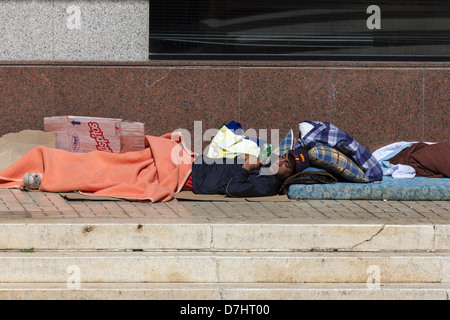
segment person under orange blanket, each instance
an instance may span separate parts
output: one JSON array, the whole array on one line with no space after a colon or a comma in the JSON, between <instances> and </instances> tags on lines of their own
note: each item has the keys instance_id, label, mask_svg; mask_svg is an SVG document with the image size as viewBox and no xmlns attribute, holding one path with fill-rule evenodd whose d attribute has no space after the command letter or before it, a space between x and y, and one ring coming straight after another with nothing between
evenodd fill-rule
<instances>
[{"instance_id":1,"label":"person under orange blanket","mask_svg":"<svg viewBox=\"0 0 450 320\"><path fill-rule=\"evenodd\" d=\"M180 133L175 132L158 137L154 136L146 136L146 146L144 150L116 154L103 151L94 151L79 154L57 149L40 146L34 148L10 166L0 173L0 188L20 188L25 186L24 177L32 180L36 178L41 180L37 187L42 191L55 192L65 192L78 191L86 195L107 196L136 201L158 202L171 200L175 194L181 190L192 169L193 154L185 145ZM26 177L25 173L36 173Z\"/></svg>"},{"instance_id":2,"label":"person under orange blanket","mask_svg":"<svg viewBox=\"0 0 450 320\"><path fill-rule=\"evenodd\" d=\"M188 189L192 178L192 191L200 193L222 193L238 197L269 195L257 190L271 190L270 193L277 192L281 183L292 173L295 162L290 159L291 155L284 156L275 161L278 170L272 174L261 175L260 171L264 168L259 160L253 161L250 156L243 165L235 164L224 164L219 166L206 163L198 165L194 162L194 155L185 148L181 135L168 134L160 137L146 136L147 148L141 151L129 152L121 154L116 154L100 151L95 151L82 154L71 153L67 151L40 146L35 148L12 165L0 173L0 187L7 188L15 188L24 187L26 182L28 187L50 192L63 192L78 191L86 195L96 195L116 197L129 200L155 202L172 200L175 193ZM224 187L231 185L231 179L235 184L244 186L243 192L233 193L226 193ZM199 185L211 185L215 180L217 184L208 190L196 190ZM198 175L205 170L211 170L207 177ZM217 168L222 168L222 175L218 175ZM226 184L222 183L227 177Z\"/></svg>"}]
</instances>

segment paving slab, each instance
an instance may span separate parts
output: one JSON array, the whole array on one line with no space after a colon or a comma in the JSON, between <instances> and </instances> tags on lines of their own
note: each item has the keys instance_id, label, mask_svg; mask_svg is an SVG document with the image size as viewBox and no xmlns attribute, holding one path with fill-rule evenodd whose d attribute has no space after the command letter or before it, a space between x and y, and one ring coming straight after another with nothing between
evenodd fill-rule
<instances>
[{"instance_id":1,"label":"paving slab","mask_svg":"<svg viewBox=\"0 0 450 320\"><path fill-rule=\"evenodd\" d=\"M173 200L168 202L151 204L142 202L117 201L79 200L66 200L57 193L24 191L20 189L0 189L0 219L43 218L125 218L176 219L183 222L193 221L197 222L201 220L211 222L226 220L234 223L238 221L266 221L313 220L318 222L325 221L352 221L357 223L363 221L415 222L446 223L450 222L450 201L392 201L370 200L296 200L276 202L264 202L184 201Z\"/></svg>"},{"instance_id":2,"label":"paving slab","mask_svg":"<svg viewBox=\"0 0 450 320\"><path fill-rule=\"evenodd\" d=\"M29 192L16 189L0 189L0 250L17 250L31 248L38 250L128 250L138 249L144 251L161 250L199 250L216 251L239 250L266 251L450 251L450 205L448 201L407 201L321 200L270 202L243 202L173 201L154 204L124 201L66 200L56 193L40 192Z\"/></svg>"}]
</instances>

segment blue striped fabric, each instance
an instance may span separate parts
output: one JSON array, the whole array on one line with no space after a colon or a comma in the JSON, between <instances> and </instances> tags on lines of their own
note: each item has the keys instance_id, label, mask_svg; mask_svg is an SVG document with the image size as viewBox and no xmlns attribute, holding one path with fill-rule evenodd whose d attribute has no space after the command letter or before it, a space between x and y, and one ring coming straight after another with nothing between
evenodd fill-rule
<instances>
[{"instance_id":1,"label":"blue striped fabric","mask_svg":"<svg viewBox=\"0 0 450 320\"><path fill-rule=\"evenodd\" d=\"M369 182L368 178L358 165L353 162L353 161L337 150L328 146L323 145L319 145L312 148L308 151L309 156L311 165L325 169L327 171L335 173L341 176L347 180L353 182L358 182L362 183Z\"/></svg>"},{"instance_id":2,"label":"blue striped fabric","mask_svg":"<svg viewBox=\"0 0 450 320\"><path fill-rule=\"evenodd\" d=\"M294 140L293 131L291 128L290 130L286 136L281 140L279 147L279 156L283 156L285 154L290 150L293 148Z\"/></svg>"},{"instance_id":3,"label":"blue striped fabric","mask_svg":"<svg viewBox=\"0 0 450 320\"><path fill-rule=\"evenodd\" d=\"M327 122L313 121L306 121L315 127L302 138L299 139L297 144L308 149L317 145L326 145L339 150L351 158L365 173L370 182L381 181L383 177L383 172L381 167L376 158L366 149L355 140L348 134L331 123Z\"/></svg>"}]
</instances>

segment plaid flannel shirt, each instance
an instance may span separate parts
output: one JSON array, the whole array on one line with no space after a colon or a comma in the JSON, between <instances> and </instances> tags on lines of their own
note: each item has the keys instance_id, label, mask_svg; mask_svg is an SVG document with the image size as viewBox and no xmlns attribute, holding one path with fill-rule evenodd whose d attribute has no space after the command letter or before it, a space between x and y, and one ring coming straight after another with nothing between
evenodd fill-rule
<instances>
[{"instance_id":1,"label":"plaid flannel shirt","mask_svg":"<svg viewBox=\"0 0 450 320\"><path fill-rule=\"evenodd\" d=\"M371 153L345 132L329 122L309 121L305 121L314 126L314 128L303 137L298 140L296 146L302 146L307 149L309 149L317 145L327 145L340 151L345 155L351 158L365 173L370 182L381 181L383 176L383 172L379 163Z\"/></svg>"}]
</instances>

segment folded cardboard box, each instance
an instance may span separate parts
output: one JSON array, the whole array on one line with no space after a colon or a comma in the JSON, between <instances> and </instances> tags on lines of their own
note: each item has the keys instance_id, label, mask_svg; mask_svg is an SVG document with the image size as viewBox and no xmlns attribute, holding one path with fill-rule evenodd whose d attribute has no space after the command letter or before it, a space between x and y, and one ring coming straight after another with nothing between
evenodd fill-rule
<instances>
[{"instance_id":1,"label":"folded cardboard box","mask_svg":"<svg viewBox=\"0 0 450 320\"><path fill-rule=\"evenodd\" d=\"M145 131L144 124L140 122L122 121L121 132L121 141L122 147L121 152L136 151L143 150L145 147Z\"/></svg>"},{"instance_id":2,"label":"folded cardboard box","mask_svg":"<svg viewBox=\"0 0 450 320\"><path fill-rule=\"evenodd\" d=\"M18 132L14 132L8 133L0 137L0 171L2 171L11 165L35 147L42 145L51 148L55 148L56 142L56 136L54 132L45 132L37 130L25 130Z\"/></svg>"},{"instance_id":3,"label":"folded cardboard box","mask_svg":"<svg viewBox=\"0 0 450 320\"><path fill-rule=\"evenodd\" d=\"M137 122L125 122L120 119L93 117L65 116L60 116L56 117L44 117L44 132L56 132L56 148L78 153L83 153L97 150L114 153L118 153L122 152L122 148L126 145L126 151L132 151L141 150L145 147L144 124Z\"/></svg>"}]
</instances>

